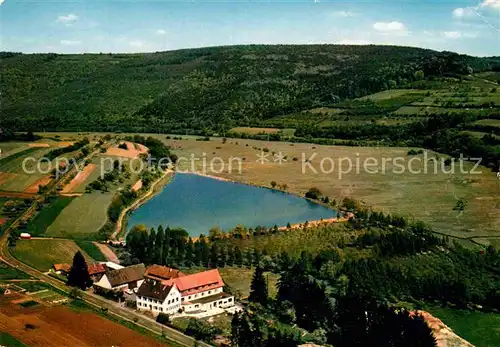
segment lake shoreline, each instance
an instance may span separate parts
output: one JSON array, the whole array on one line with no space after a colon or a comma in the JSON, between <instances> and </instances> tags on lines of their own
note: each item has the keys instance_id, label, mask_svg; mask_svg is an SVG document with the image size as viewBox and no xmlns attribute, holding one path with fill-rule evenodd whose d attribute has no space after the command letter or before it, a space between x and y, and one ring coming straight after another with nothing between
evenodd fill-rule
<instances>
[{"instance_id":1,"label":"lake shoreline","mask_svg":"<svg viewBox=\"0 0 500 347\"><path fill-rule=\"evenodd\" d=\"M312 227L333 224L331 223L345 222L352 217L352 213L348 213L332 208L332 206L318 201L306 198L296 193L281 190L270 187L266 187L251 183L238 181L222 177L207 174L199 172L187 171L173 171L174 178L176 174L185 175L192 175L224 182L229 182L250 187L263 188L273 192L277 192L305 200L312 204L321 206L328 209L333 215L336 213L341 215L316 219L302 221L291 224L284 225L283 222L278 224L282 224L277 228L281 231L285 231L297 229L301 229L307 227ZM135 204L126 211L130 212L136 209L158 194L154 194L142 198L140 204ZM196 236L190 236L191 239L195 240L199 238L197 234ZM208 231L200 232L200 235L206 235ZM166 185L159 188L160 193ZM130 213L127 213L125 218L130 217ZM122 233L123 231L123 225L122 226Z\"/></svg>"},{"instance_id":2,"label":"lake shoreline","mask_svg":"<svg viewBox=\"0 0 500 347\"><path fill-rule=\"evenodd\" d=\"M145 195L138 197L133 203L122 210L116 223L115 224L115 230L109 239L111 240L115 240L118 238L119 241L123 241L127 233L126 227L127 227L128 218L131 212L140 207L145 203L161 192L165 185L166 185L171 181L165 182L164 186L160 188L158 185L166 178L170 175L175 177L175 171L171 170L167 170L160 178L151 184L151 186L145 194Z\"/></svg>"}]
</instances>

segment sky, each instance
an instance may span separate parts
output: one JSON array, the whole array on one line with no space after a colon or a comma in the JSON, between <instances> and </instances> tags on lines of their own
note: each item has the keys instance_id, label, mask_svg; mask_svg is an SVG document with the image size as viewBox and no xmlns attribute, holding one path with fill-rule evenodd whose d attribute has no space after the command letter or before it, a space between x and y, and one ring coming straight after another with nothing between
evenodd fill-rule
<instances>
[{"instance_id":1,"label":"sky","mask_svg":"<svg viewBox=\"0 0 500 347\"><path fill-rule=\"evenodd\" d=\"M42 52L70 53L149 52L198 47L243 44L390 44L429 48L441 51L445 50L478 56L500 55L500 0L468 0L458 1L436 0L359 0L355 1L315 0L222 1L208 0L195 1L176 0L126 1L94 0L0 0L0 50L29 53Z\"/></svg>"}]
</instances>

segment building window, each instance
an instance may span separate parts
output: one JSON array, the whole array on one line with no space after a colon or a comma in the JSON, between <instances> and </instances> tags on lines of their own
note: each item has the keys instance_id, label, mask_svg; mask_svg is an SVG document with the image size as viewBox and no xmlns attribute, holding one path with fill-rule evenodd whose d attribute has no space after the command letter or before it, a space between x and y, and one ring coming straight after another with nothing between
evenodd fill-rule
<instances>
[{"instance_id":1,"label":"building window","mask_svg":"<svg viewBox=\"0 0 500 347\"><path fill-rule=\"evenodd\" d=\"M232 302L232 298L230 298L229 297L228 302Z\"/></svg>"},{"instance_id":2,"label":"building window","mask_svg":"<svg viewBox=\"0 0 500 347\"><path fill-rule=\"evenodd\" d=\"M209 289L208 294L211 294L211 291Z\"/></svg>"}]
</instances>

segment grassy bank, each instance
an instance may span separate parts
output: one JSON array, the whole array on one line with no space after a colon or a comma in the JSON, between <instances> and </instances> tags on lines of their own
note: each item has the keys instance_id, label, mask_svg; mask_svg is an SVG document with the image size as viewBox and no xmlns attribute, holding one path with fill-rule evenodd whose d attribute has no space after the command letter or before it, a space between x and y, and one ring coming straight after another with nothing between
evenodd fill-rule
<instances>
[{"instance_id":1,"label":"grassy bank","mask_svg":"<svg viewBox=\"0 0 500 347\"><path fill-rule=\"evenodd\" d=\"M478 347L495 347L500 346L500 314L496 313L487 313L479 311L465 310L455 309L447 307L433 306L428 306L424 308L433 315L439 318L457 334Z\"/></svg>"}]
</instances>

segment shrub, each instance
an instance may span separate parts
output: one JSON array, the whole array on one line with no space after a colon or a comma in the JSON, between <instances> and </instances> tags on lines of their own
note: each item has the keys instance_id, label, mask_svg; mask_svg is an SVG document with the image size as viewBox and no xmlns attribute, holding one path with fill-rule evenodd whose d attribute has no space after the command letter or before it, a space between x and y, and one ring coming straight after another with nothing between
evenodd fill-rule
<instances>
[{"instance_id":1,"label":"shrub","mask_svg":"<svg viewBox=\"0 0 500 347\"><path fill-rule=\"evenodd\" d=\"M168 314L164 313L159 313L159 314L156 319L157 322L164 325L168 325L170 322L170 316Z\"/></svg>"},{"instance_id":2,"label":"shrub","mask_svg":"<svg viewBox=\"0 0 500 347\"><path fill-rule=\"evenodd\" d=\"M316 200L320 198L322 195L321 191L317 188L315 187L311 187L307 193L306 191L305 197L307 198Z\"/></svg>"}]
</instances>

